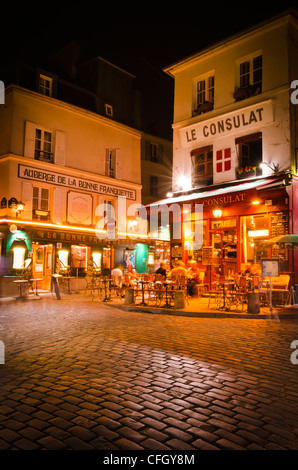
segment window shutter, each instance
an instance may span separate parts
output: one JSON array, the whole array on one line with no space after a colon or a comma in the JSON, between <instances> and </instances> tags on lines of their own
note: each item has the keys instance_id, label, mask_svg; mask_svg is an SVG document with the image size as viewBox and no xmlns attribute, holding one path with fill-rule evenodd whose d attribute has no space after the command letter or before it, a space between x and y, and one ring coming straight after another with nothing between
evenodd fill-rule
<instances>
[{"instance_id":1,"label":"window shutter","mask_svg":"<svg viewBox=\"0 0 298 470\"><path fill-rule=\"evenodd\" d=\"M111 149L107 148L105 150L105 176L109 176L109 164L110 150Z\"/></svg>"},{"instance_id":2,"label":"window shutter","mask_svg":"<svg viewBox=\"0 0 298 470\"><path fill-rule=\"evenodd\" d=\"M225 160L224 165L224 171L229 171L231 168L231 149L229 148L224 150L224 156Z\"/></svg>"},{"instance_id":3,"label":"window shutter","mask_svg":"<svg viewBox=\"0 0 298 470\"><path fill-rule=\"evenodd\" d=\"M217 172L219 173L223 171L222 164L222 151L220 150L221 151L217 151L216 156L216 160L218 161L217 164Z\"/></svg>"},{"instance_id":4,"label":"window shutter","mask_svg":"<svg viewBox=\"0 0 298 470\"><path fill-rule=\"evenodd\" d=\"M22 212L22 218L28 220L32 220L32 209L33 191L33 187L32 183L27 182L23 182L22 185L22 201L24 204L24 209Z\"/></svg>"},{"instance_id":5,"label":"window shutter","mask_svg":"<svg viewBox=\"0 0 298 470\"><path fill-rule=\"evenodd\" d=\"M61 165L65 165L65 152L66 136L64 132L60 131L56 131L55 148L55 163Z\"/></svg>"},{"instance_id":6,"label":"window shutter","mask_svg":"<svg viewBox=\"0 0 298 470\"><path fill-rule=\"evenodd\" d=\"M64 193L63 189L59 188L55 188L54 190L53 201L53 209L52 218L54 223L62 223L63 221L63 209Z\"/></svg>"},{"instance_id":7,"label":"window shutter","mask_svg":"<svg viewBox=\"0 0 298 470\"><path fill-rule=\"evenodd\" d=\"M35 136L36 124L33 123L29 121L25 121L25 131L24 152L24 157L30 158L34 158L35 140Z\"/></svg>"},{"instance_id":8,"label":"window shutter","mask_svg":"<svg viewBox=\"0 0 298 470\"><path fill-rule=\"evenodd\" d=\"M115 177L116 175L116 179L122 179L122 151L118 149L116 149L115 153L116 167L115 165L116 170Z\"/></svg>"}]
</instances>

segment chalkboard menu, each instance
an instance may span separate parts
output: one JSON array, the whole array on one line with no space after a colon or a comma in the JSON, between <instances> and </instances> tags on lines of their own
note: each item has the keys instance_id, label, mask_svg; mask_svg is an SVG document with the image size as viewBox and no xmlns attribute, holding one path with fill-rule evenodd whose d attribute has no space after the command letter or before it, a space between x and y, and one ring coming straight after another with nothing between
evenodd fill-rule
<instances>
[{"instance_id":1,"label":"chalkboard menu","mask_svg":"<svg viewBox=\"0 0 298 470\"><path fill-rule=\"evenodd\" d=\"M202 261L203 265L210 265L212 264L213 254L213 247L211 246L206 246L202 248Z\"/></svg>"},{"instance_id":2,"label":"chalkboard menu","mask_svg":"<svg viewBox=\"0 0 298 470\"><path fill-rule=\"evenodd\" d=\"M182 243L175 243L177 244L172 244L171 249L171 257L175 259L182 259Z\"/></svg>"},{"instance_id":3,"label":"chalkboard menu","mask_svg":"<svg viewBox=\"0 0 298 470\"><path fill-rule=\"evenodd\" d=\"M289 232L289 216L287 212L276 212L271 214L271 238L278 237L278 236L287 235Z\"/></svg>"}]
</instances>

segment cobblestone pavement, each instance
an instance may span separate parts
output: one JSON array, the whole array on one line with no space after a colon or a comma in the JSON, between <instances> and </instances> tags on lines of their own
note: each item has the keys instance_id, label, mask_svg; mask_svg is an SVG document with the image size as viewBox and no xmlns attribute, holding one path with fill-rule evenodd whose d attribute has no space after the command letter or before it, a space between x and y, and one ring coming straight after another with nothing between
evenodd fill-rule
<instances>
[{"instance_id":1,"label":"cobblestone pavement","mask_svg":"<svg viewBox=\"0 0 298 470\"><path fill-rule=\"evenodd\" d=\"M5 364L0 366L0 449L51 450L69 449L84 450L196 450L298 450L298 366L291 363L291 342L298 339L298 319L287 320L192 318L136 312L125 312L108 305L91 301L89 297L70 295L58 301L46 295L39 301L19 301L7 299L0 301L0 339L5 345Z\"/></svg>"}]
</instances>

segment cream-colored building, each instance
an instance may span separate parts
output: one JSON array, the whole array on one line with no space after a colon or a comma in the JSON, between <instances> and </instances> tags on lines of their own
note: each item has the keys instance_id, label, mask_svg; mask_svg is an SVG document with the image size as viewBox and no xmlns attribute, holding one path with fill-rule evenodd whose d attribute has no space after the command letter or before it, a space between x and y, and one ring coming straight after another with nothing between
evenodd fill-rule
<instances>
[{"instance_id":1,"label":"cream-colored building","mask_svg":"<svg viewBox=\"0 0 298 470\"><path fill-rule=\"evenodd\" d=\"M76 272L86 271L88 259L93 259L101 267L103 272L123 260L124 250L133 249L136 237L132 236L129 222L135 218L135 204L141 204L141 170L140 147L141 133L135 129L116 121L110 115L104 116L63 101L51 96L51 76L39 75L39 88L35 91L13 85L6 87L5 104L0 106L0 241L2 260L5 265L5 272L12 272L22 264L28 256L33 260L33 275L44 278L45 285L49 285L50 275L54 272L57 258ZM23 241L23 248L14 250L12 245ZM19 212L18 202L23 202L24 206ZM117 222L114 230L113 219Z\"/></svg>"},{"instance_id":2,"label":"cream-colored building","mask_svg":"<svg viewBox=\"0 0 298 470\"><path fill-rule=\"evenodd\" d=\"M196 259L203 274L203 281L211 287L216 275L229 275L253 266L258 273L261 269L261 259L272 256L280 259L280 272L290 277L293 284L298 279L296 254L283 247L279 249L277 244L272 252L264 243L275 236L298 232L296 212L298 207L297 176L298 167L297 118L297 106L291 98L293 91L293 81L298 80L298 21L297 12L291 11L250 28L211 46L164 69L175 81L173 136L173 196L166 201L158 201L151 206L179 204L186 215L183 219L192 223L192 230L187 232L185 223L180 240L171 236L172 250L172 261ZM193 227L200 224L200 211L195 207L203 207L202 238L201 248L193 243Z\"/></svg>"},{"instance_id":3,"label":"cream-colored building","mask_svg":"<svg viewBox=\"0 0 298 470\"><path fill-rule=\"evenodd\" d=\"M290 83L298 77L297 49L298 45L297 17L291 15L286 15L279 18L275 18L214 45L165 69L175 80L173 178L173 190L186 189L236 180L237 175L236 171L250 164L256 165L262 162L279 165L279 170L296 169L296 159L295 122L293 118L296 112L290 101ZM258 175L267 175L273 172L268 167L259 171Z\"/></svg>"}]
</instances>

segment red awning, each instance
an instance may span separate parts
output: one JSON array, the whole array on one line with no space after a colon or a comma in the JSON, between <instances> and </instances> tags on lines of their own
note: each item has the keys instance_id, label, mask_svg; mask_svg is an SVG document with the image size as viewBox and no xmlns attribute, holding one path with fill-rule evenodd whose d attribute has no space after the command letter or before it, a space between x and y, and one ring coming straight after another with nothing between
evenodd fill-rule
<instances>
[{"instance_id":1,"label":"red awning","mask_svg":"<svg viewBox=\"0 0 298 470\"><path fill-rule=\"evenodd\" d=\"M264 189L268 186L279 181L279 178L275 178L267 179L262 178L257 180L251 181L244 181L238 184L223 187L207 191L195 192L185 195L163 199L150 204L146 205L147 208L168 204L172 204L206 198L222 195L229 193L240 192L252 189Z\"/></svg>"}]
</instances>

